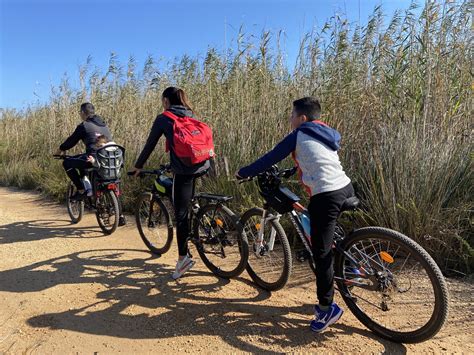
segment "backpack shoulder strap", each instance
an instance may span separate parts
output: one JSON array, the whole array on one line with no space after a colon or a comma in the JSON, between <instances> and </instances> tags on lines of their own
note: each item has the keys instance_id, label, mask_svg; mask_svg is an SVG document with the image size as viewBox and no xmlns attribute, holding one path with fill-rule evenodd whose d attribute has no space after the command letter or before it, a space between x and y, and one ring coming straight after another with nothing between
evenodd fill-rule
<instances>
[{"instance_id":1,"label":"backpack shoulder strap","mask_svg":"<svg viewBox=\"0 0 474 355\"><path fill-rule=\"evenodd\" d=\"M169 111L165 111L161 114L173 120L174 121L178 119L179 119L179 117L171 112Z\"/></svg>"}]
</instances>

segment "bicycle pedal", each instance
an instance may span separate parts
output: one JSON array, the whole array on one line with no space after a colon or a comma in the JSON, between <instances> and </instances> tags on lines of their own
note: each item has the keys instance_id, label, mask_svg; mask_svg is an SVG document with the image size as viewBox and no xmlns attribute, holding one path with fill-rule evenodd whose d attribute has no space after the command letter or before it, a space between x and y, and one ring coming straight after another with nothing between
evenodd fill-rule
<instances>
[{"instance_id":1,"label":"bicycle pedal","mask_svg":"<svg viewBox=\"0 0 474 355\"><path fill-rule=\"evenodd\" d=\"M300 262L304 262L310 259L310 253L306 250L301 250L296 252L296 259Z\"/></svg>"}]
</instances>

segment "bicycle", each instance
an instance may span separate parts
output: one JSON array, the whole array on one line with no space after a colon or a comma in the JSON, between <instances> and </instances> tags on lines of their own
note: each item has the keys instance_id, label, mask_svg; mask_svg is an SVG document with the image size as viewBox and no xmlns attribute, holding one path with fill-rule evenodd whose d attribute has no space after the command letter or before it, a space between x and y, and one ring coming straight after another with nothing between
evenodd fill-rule
<instances>
[{"instance_id":1,"label":"bicycle","mask_svg":"<svg viewBox=\"0 0 474 355\"><path fill-rule=\"evenodd\" d=\"M354 229L347 234L338 221L335 231L333 249L336 288L340 293L345 303L358 320L375 333L394 342L413 343L424 341L434 336L441 328L446 320L448 312L448 294L446 282L439 268L429 254L418 244L400 232L380 227L369 227ZM292 265L291 249L285 232L279 221L282 215L287 213L305 249L311 269L315 272L311 243L309 219L308 211L299 203L300 198L287 188L281 186L282 178L288 178L296 172L296 168L281 170L275 166L257 176L259 191L264 200L263 208L252 208L242 215L241 222L249 242L250 253L247 271L255 283L262 288L272 291L284 287L290 276ZM354 196L344 202L341 213L345 211L353 212L358 208L359 200ZM252 176L239 182L253 181Z\"/></svg>"},{"instance_id":2,"label":"bicycle","mask_svg":"<svg viewBox=\"0 0 474 355\"><path fill-rule=\"evenodd\" d=\"M228 279L240 275L245 269L248 256L248 244L247 239L239 223L239 219L224 203L228 202L233 197L214 194L202 193L197 193L191 201L189 209L189 216L191 236L189 240L194 244L201 258L210 271L219 277ZM167 204L172 206L172 191L173 179L165 174L170 173L170 165L161 165L159 169L153 170L141 170L139 176L152 175L156 177L150 191L142 193L137 204L135 214L138 231L144 243L152 253L160 255L166 253L170 248L173 236L173 222ZM134 175L130 171L128 175Z\"/></svg>"},{"instance_id":3,"label":"bicycle","mask_svg":"<svg viewBox=\"0 0 474 355\"><path fill-rule=\"evenodd\" d=\"M66 202L67 210L73 224L79 223L83 216L85 207L90 210L94 210L99 226L104 233L108 235L112 234L118 227L119 219L121 208L118 197L121 193L120 186L120 170L123 165L123 148L117 145L113 145L99 149L96 156L99 164L99 168L91 168L85 169L85 173L91 183L92 189L92 194L81 201L70 198L77 193L77 189L74 183L70 182L66 193ZM53 155L54 158L62 160L75 158L74 156L68 155Z\"/></svg>"}]
</instances>

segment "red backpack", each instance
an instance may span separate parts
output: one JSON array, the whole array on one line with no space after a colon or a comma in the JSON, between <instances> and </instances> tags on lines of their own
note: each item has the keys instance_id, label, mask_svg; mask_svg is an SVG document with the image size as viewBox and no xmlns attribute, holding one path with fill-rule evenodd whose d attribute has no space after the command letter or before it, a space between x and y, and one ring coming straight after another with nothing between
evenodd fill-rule
<instances>
[{"instance_id":1,"label":"red backpack","mask_svg":"<svg viewBox=\"0 0 474 355\"><path fill-rule=\"evenodd\" d=\"M166 150L168 152L170 147L170 143L172 144L176 155L185 165L191 166L205 161L211 158L215 155L212 134L212 130L204 123L191 117L179 117L169 111L164 111L162 114L174 121L173 130L173 138L172 142L167 141Z\"/></svg>"}]
</instances>

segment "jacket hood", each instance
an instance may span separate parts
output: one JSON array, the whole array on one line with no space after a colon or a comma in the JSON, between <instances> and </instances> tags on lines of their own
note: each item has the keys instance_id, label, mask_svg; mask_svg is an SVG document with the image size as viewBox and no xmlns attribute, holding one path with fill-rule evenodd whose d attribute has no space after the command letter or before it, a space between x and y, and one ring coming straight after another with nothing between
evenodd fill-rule
<instances>
[{"instance_id":1,"label":"jacket hood","mask_svg":"<svg viewBox=\"0 0 474 355\"><path fill-rule=\"evenodd\" d=\"M186 116L187 117L194 117L193 112L185 107L180 105L173 105L166 111L169 111L176 115L177 116L182 117Z\"/></svg>"},{"instance_id":2,"label":"jacket hood","mask_svg":"<svg viewBox=\"0 0 474 355\"><path fill-rule=\"evenodd\" d=\"M320 121L312 121L301 124L298 130L310 136L324 144L336 152L340 147L340 143L341 137L338 131L328 126Z\"/></svg>"},{"instance_id":3,"label":"jacket hood","mask_svg":"<svg viewBox=\"0 0 474 355\"><path fill-rule=\"evenodd\" d=\"M102 118L99 116L95 115L93 116L88 118L87 121L93 123L98 126L105 127L106 125L106 124Z\"/></svg>"}]
</instances>

